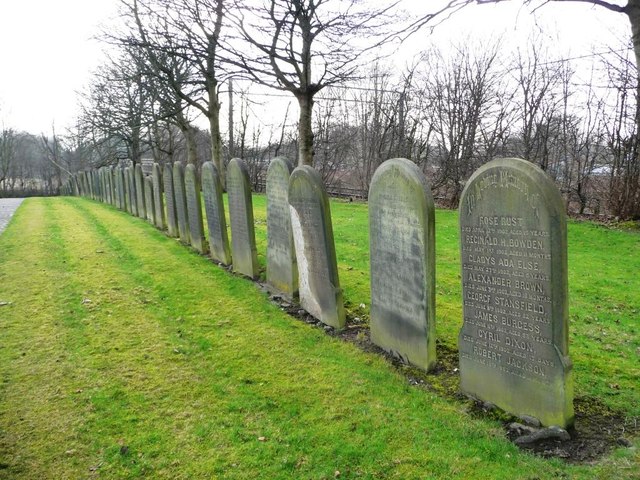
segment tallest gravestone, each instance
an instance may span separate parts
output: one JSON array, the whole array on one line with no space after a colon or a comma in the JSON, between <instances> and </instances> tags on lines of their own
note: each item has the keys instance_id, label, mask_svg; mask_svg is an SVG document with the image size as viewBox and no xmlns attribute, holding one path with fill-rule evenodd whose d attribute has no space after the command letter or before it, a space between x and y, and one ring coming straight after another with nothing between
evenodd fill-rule
<instances>
[{"instance_id":1,"label":"tallest gravestone","mask_svg":"<svg viewBox=\"0 0 640 480\"><path fill-rule=\"evenodd\" d=\"M543 171L531 163L521 159L499 159L491 162L477 170L466 185L460 203L460 217L464 323L459 338L461 389L469 395L494 404L515 415L535 417L545 425L570 426L574 421L571 371L572 367L568 352L567 251L566 222L563 201L556 187Z\"/></svg>"}]
</instances>

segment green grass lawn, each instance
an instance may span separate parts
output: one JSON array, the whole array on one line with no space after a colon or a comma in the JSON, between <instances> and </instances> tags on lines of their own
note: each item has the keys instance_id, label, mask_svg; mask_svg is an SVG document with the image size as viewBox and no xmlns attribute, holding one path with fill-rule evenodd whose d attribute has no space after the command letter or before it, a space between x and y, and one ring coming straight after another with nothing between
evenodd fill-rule
<instances>
[{"instance_id":1,"label":"green grass lawn","mask_svg":"<svg viewBox=\"0 0 640 480\"><path fill-rule=\"evenodd\" d=\"M637 478L640 466L637 447L618 450L593 465L572 465L523 453L507 440L499 421L468 413L468 404L413 385L387 361L286 315L251 282L233 275L142 221L105 205L78 198L27 199L0 238L0 301L12 302L0 309L0 479L162 478L173 479L228 478L246 479L331 478L488 478L531 479L558 478ZM593 398L636 419L640 415L638 313L640 302L640 235L570 222L569 245L571 344L577 398ZM341 282L351 318L367 318L369 304L367 205L333 201L332 208ZM437 211L437 331L442 347L455 348L461 318L457 213ZM254 196L259 258L264 267L266 241L265 198Z\"/></svg>"}]
</instances>

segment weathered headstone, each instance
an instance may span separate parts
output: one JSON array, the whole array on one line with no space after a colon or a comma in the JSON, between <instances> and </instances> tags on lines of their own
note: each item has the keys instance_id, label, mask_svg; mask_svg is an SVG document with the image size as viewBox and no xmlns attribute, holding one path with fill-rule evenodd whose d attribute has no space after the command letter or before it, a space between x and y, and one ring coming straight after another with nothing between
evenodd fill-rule
<instances>
[{"instance_id":1,"label":"weathered headstone","mask_svg":"<svg viewBox=\"0 0 640 480\"><path fill-rule=\"evenodd\" d=\"M135 186L135 180L133 171L133 167L127 167L126 176L127 176L127 180L129 184L130 204L130 213L135 216L139 215L138 214L137 207L137 196Z\"/></svg>"},{"instance_id":2,"label":"weathered headstone","mask_svg":"<svg viewBox=\"0 0 640 480\"><path fill-rule=\"evenodd\" d=\"M146 176L145 175L144 180L145 189L144 187L145 199L145 205L146 219L150 224L155 224L155 220L154 215L155 213L154 200L153 183L150 177Z\"/></svg>"},{"instance_id":3,"label":"weathered headstone","mask_svg":"<svg viewBox=\"0 0 640 480\"><path fill-rule=\"evenodd\" d=\"M280 157L272 159L267 173L266 182L267 210L267 263L266 275L267 283L286 296L291 298L298 293L298 274L291 225L291 216L288 197L288 188L290 176L294 168L287 159Z\"/></svg>"},{"instance_id":4,"label":"weathered headstone","mask_svg":"<svg viewBox=\"0 0 640 480\"><path fill-rule=\"evenodd\" d=\"M117 179L117 167L112 166L109 170L110 177L112 185L112 205L117 208L119 208L119 195Z\"/></svg>"},{"instance_id":5,"label":"weathered headstone","mask_svg":"<svg viewBox=\"0 0 640 480\"><path fill-rule=\"evenodd\" d=\"M109 178L111 183L112 193L112 205L116 207L118 206L118 189L117 180L115 172L115 167L111 166L113 167L109 167L108 172Z\"/></svg>"},{"instance_id":6,"label":"weathered headstone","mask_svg":"<svg viewBox=\"0 0 640 480\"><path fill-rule=\"evenodd\" d=\"M513 414L538 418L543 425L570 426L574 421L572 370L568 349L567 251L566 222L562 198L554 184L541 169L529 162L519 159L497 159L478 169L468 181L460 200L460 219L464 321L459 338L461 389L470 396L492 403Z\"/></svg>"},{"instance_id":7,"label":"weathered headstone","mask_svg":"<svg viewBox=\"0 0 640 480\"><path fill-rule=\"evenodd\" d=\"M135 165L134 171L135 187L136 194L137 212L138 217L142 218L146 218L145 202L144 201L145 197L144 186L144 178L141 165L139 163Z\"/></svg>"},{"instance_id":8,"label":"weathered headstone","mask_svg":"<svg viewBox=\"0 0 640 480\"><path fill-rule=\"evenodd\" d=\"M106 168L102 167L98 172L100 176L100 201L103 203L107 203L108 196L107 193L107 178L104 172L105 172Z\"/></svg>"},{"instance_id":9,"label":"weathered headstone","mask_svg":"<svg viewBox=\"0 0 640 480\"><path fill-rule=\"evenodd\" d=\"M110 172L112 180L113 190L113 205L117 208L119 208L119 188L117 174L117 168L115 167L111 167Z\"/></svg>"},{"instance_id":10,"label":"weathered headstone","mask_svg":"<svg viewBox=\"0 0 640 480\"><path fill-rule=\"evenodd\" d=\"M186 244L190 244L188 217L187 205L186 200L184 178L184 169L181 163L177 162L173 166L173 176L174 196L176 213L180 240Z\"/></svg>"},{"instance_id":11,"label":"weathered headstone","mask_svg":"<svg viewBox=\"0 0 640 480\"><path fill-rule=\"evenodd\" d=\"M324 323L340 330L345 326L345 315L342 292L339 281L329 201L319 173L310 166L302 166L295 169L290 178L288 194L293 235L299 275L299 296L302 307L315 317Z\"/></svg>"},{"instance_id":12,"label":"weathered headstone","mask_svg":"<svg viewBox=\"0 0 640 480\"><path fill-rule=\"evenodd\" d=\"M425 370L432 368L436 360L435 315L435 260L434 205L430 188L422 172L413 162L405 159L392 159L383 163L374 173L369 192L371 305L370 316L370 332L372 342L389 352Z\"/></svg>"},{"instance_id":13,"label":"weathered headstone","mask_svg":"<svg viewBox=\"0 0 640 480\"><path fill-rule=\"evenodd\" d=\"M114 193L114 205L116 208L120 208L120 186L118 182L117 167L112 167L111 170L111 174L113 179Z\"/></svg>"},{"instance_id":14,"label":"weathered headstone","mask_svg":"<svg viewBox=\"0 0 640 480\"><path fill-rule=\"evenodd\" d=\"M97 170L93 170L92 173L93 186L94 190L95 200L100 201L101 199L101 195L99 178Z\"/></svg>"},{"instance_id":15,"label":"weathered headstone","mask_svg":"<svg viewBox=\"0 0 640 480\"><path fill-rule=\"evenodd\" d=\"M122 171L123 175L123 179L125 203L125 209L128 213L132 213L131 206L131 199L130 184L128 174L129 167L125 167Z\"/></svg>"},{"instance_id":16,"label":"weathered headstone","mask_svg":"<svg viewBox=\"0 0 640 480\"><path fill-rule=\"evenodd\" d=\"M126 208L126 191L124 179L124 170L119 166L116 170L117 176L117 181L119 189L119 202L120 200L119 208L124 211Z\"/></svg>"},{"instance_id":17,"label":"weathered headstone","mask_svg":"<svg viewBox=\"0 0 640 480\"><path fill-rule=\"evenodd\" d=\"M158 163L154 163L152 169L153 196L155 225L158 229L162 230L166 229L165 224L164 202L163 189L162 172Z\"/></svg>"},{"instance_id":18,"label":"weathered headstone","mask_svg":"<svg viewBox=\"0 0 640 480\"><path fill-rule=\"evenodd\" d=\"M223 200L223 194L221 180L217 169L212 162L205 162L202 167L202 190L203 194L209 234L209 238L210 254L212 258L226 265L230 265L232 260L229 246Z\"/></svg>"},{"instance_id":19,"label":"weathered headstone","mask_svg":"<svg viewBox=\"0 0 640 480\"><path fill-rule=\"evenodd\" d=\"M107 191L106 203L111 204L113 203L112 194L113 190L111 185L112 181L112 177L110 173L110 168L106 166L103 172L105 179L105 184Z\"/></svg>"},{"instance_id":20,"label":"weathered headstone","mask_svg":"<svg viewBox=\"0 0 640 480\"><path fill-rule=\"evenodd\" d=\"M237 158L231 160L227 169L227 188L232 242L231 243L232 250L233 270L255 279L258 275L258 268L251 190L248 172L243 161Z\"/></svg>"},{"instance_id":21,"label":"weathered headstone","mask_svg":"<svg viewBox=\"0 0 640 480\"><path fill-rule=\"evenodd\" d=\"M178 237L179 233L177 221L177 215L175 205L175 199L173 179L173 173L172 166L167 163L164 167L164 172L163 179L165 195L167 229L170 236L174 237Z\"/></svg>"},{"instance_id":22,"label":"weathered headstone","mask_svg":"<svg viewBox=\"0 0 640 480\"><path fill-rule=\"evenodd\" d=\"M204 234L201 198L201 190L195 165L190 164L185 167L185 190L187 206L189 226L190 240L191 245L200 253L207 253L208 249Z\"/></svg>"}]
</instances>

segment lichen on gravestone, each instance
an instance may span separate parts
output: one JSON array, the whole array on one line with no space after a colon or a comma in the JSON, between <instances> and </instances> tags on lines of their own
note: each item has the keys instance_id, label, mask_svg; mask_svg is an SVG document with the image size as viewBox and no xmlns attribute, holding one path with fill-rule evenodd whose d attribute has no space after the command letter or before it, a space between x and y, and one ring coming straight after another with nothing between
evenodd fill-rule
<instances>
[{"instance_id":1,"label":"lichen on gravestone","mask_svg":"<svg viewBox=\"0 0 640 480\"><path fill-rule=\"evenodd\" d=\"M288 195L291 215L291 220L299 277L299 292L300 304L305 310L323 323L337 329L344 328L346 320L343 301L343 295L339 281L330 209L328 197L319 173L311 167L304 165L296 168L290 176Z\"/></svg>"},{"instance_id":2,"label":"lichen on gravestone","mask_svg":"<svg viewBox=\"0 0 640 480\"><path fill-rule=\"evenodd\" d=\"M432 368L436 360L435 323L435 241L434 204L430 188L424 175L412 161L398 158L385 161L376 171L372 179L369 194L371 309L370 319L371 341L385 350L425 370Z\"/></svg>"},{"instance_id":3,"label":"lichen on gravestone","mask_svg":"<svg viewBox=\"0 0 640 480\"><path fill-rule=\"evenodd\" d=\"M522 159L497 159L483 166L472 175L463 192L459 206L460 222L463 306L463 325L459 337L461 388L464 393L481 400L491 402L514 415L535 417L545 426L555 425L565 428L574 422L572 368L569 356L568 339L567 233L564 203L556 186L540 168Z\"/></svg>"}]
</instances>

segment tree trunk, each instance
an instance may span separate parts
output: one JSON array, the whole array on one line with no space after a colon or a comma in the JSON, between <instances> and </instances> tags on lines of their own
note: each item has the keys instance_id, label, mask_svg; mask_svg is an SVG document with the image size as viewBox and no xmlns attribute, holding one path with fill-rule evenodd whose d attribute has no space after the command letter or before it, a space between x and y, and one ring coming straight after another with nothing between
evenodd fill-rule
<instances>
[{"instance_id":1,"label":"tree trunk","mask_svg":"<svg viewBox=\"0 0 640 480\"><path fill-rule=\"evenodd\" d=\"M636 90L636 108L635 112L636 128L636 147L640 137L640 105L637 104L640 100L640 0L629 0L625 10L630 22L632 34L632 40L636 63L636 73L637 77ZM639 153L636 149L633 168L628 168L627 175L634 169L636 173L632 187L633 192L630 192L630 198L631 204L629 210L629 217L633 218L640 217L640 200L638 199L640 186L640 180L637 175L640 158L638 158Z\"/></svg>"},{"instance_id":2,"label":"tree trunk","mask_svg":"<svg viewBox=\"0 0 640 480\"><path fill-rule=\"evenodd\" d=\"M306 165L313 166L313 147L314 137L312 127L312 119L313 95L305 92L295 94L298 101L300 113L299 113L298 136L298 150L299 148L298 163L299 166Z\"/></svg>"},{"instance_id":3,"label":"tree trunk","mask_svg":"<svg viewBox=\"0 0 640 480\"><path fill-rule=\"evenodd\" d=\"M195 135L195 129L189 124L183 131L185 137L187 149L187 160L188 164L197 165L197 145Z\"/></svg>"},{"instance_id":4,"label":"tree trunk","mask_svg":"<svg viewBox=\"0 0 640 480\"><path fill-rule=\"evenodd\" d=\"M220 110L220 106L216 84L210 82L209 87L209 113L208 117L210 126L211 144L211 149L212 161L218 170L222 184L225 185L225 176L224 163L222 155L222 144L220 130L220 122L219 118Z\"/></svg>"},{"instance_id":5,"label":"tree trunk","mask_svg":"<svg viewBox=\"0 0 640 480\"><path fill-rule=\"evenodd\" d=\"M229 79L228 103L229 101L228 110L229 136L229 144L228 148L229 152L229 158L235 158L234 129L234 116L233 93L233 83L232 79Z\"/></svg>"}]
</instances>

